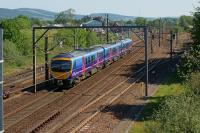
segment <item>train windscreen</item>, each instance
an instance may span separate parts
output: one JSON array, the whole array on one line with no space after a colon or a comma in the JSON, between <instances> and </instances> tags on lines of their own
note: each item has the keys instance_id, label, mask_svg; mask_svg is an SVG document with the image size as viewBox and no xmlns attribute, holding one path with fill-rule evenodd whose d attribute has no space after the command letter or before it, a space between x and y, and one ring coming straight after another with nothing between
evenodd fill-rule
<instances>
[{"instance_id":1,"label":"train windscreen","mask_svg":"<svg viewBox=\"0 0 200 133\"><path fill-rule=\"evenodd\" d=\"M71 61L61 60L55 60L51 62L51 70L55 72L69 72L71 69Z\"/></svg>"}]
</instances>

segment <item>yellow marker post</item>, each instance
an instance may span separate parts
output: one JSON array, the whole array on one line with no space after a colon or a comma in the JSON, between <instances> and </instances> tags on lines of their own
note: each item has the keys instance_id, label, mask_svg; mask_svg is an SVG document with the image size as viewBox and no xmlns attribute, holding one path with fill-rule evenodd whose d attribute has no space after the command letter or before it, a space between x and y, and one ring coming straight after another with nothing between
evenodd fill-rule
<instances>
[{"instance_id":1,"label":"yellow marker post","mask_svg":"<svg viewBox=\"0 0 200 133\"><path fill-rule=\"evenodd\" d=\"M141 96L144 96L144 82L141 82Z\"/></svg>"}]
</instances>

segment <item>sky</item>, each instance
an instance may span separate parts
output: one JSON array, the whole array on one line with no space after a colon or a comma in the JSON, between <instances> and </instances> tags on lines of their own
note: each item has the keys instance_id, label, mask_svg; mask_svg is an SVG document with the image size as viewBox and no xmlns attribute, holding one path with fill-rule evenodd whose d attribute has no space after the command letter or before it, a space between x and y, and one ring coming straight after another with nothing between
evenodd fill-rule
<instances>
[{"instance_id":1,"label":"sky","mask_svg":"<svg viewBox=\"0 0 200 133\"><path fill-rule=\"evenodd\" d=\"M199 0L0 0L0 8L8 8L12 9L19 8L34 8L47 10L57 12L63 11L68 9L71 8L75 9L76 13L77 14L81 14L86 15L92 13L115 13L123 15L132 16L153 17L175 17L183 15L190 15L194 11L194 7L200 6L198 3Z\"/></svg>"}]
</instances>

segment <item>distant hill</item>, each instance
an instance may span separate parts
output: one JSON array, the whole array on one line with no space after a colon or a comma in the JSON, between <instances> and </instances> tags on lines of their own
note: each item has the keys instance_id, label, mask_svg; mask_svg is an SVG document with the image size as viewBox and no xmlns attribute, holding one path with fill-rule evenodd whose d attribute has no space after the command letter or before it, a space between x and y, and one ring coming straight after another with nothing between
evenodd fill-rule
<instances>
[{"instance_id":1,"label":"distant hill","mask_svg":"<svg viewBox=\"0 0 200 133\"><path fill-rule=\"evenodd\" d=\"M27 16L31 18L36 18L48 20L54 19L54 16L57 14L54 12L49 11L38 9L34 9L24 8L14 9L10 9L0 8L0 18L13 18L17 16L22 15Z\"/></svg>"},{"instance_id":2,"label":"distant hill","mask_svg":"<svg viewBox=\"0 0 200 133\"><path fill-rule=\"evenodd\" d=\"M5 18L13 18L17 16L22 15L27 16L31 18L37 18L47 20L52 20L54 19L56 14L58 14L58 13L50 11L49 11L38 9L24 8L14 9L0 8L0 19ZM125 21L132 19L130 20L137 18L134 16L127 16L116 14L109 13L109 18L114 21L127 20ZM93 13L88 16L90 16L94 17L98 16L102 16L104 17L106 13ZM77 15L79 14L75 15L75 19L80 19L85 16L83 15ZM150 17L149 19L151 19Z\"/></svg>"}]
</instances>

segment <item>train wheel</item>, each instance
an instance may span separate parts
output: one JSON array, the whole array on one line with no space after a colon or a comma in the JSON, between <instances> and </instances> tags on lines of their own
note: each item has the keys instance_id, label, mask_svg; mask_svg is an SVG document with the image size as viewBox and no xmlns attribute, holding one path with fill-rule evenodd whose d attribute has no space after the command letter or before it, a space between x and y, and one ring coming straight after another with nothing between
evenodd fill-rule
<instances>
[{"instance_id":1,"label":"train wheel","mask_svg":"<svg viewBox=\"0 0 200 133\"><path fill-rule=\"evenodd\" d=\"M97 73L97 68L93 68L91 71L91 75L95 75L93 74Z\"/></svg>"},{"instance_id":2,"label":"train wheel","mask_svg":"<svg viewBox=\"0 0 200 133\"><path fill-rule=\"evenodd\" d=\"M80 83L81 82L81 78L79 76L78 78L74 79L73 84L76 85Z\"/></svg>"},{"instance_id":3,"label":"train wheel","mask_svg":"<svg viewBox=\"0 0 200 133\"><path fill-rule=\"evenodd\" d=\"M69 81L65 80L62 80L62 82L64 86L68 86L69 85Z\"/></svg>"},{"instance_id":4,"label":"train wheel","mask_svg":"<svg viewBox=\"0 0 200 133\"><path fill-rule=\"evenodd\" d=\"M87 77L86 76L84 73L81 77L81 80L83 80Z\"/></svg>"},{"instance_id":5,"label":"train wheel","mask_svg":"<svg viewBox=\"0 0 200 133\"><path fill-rule=\"evenodd\" d=\"M90 77L91 76L90 72L87 72L86 74L86 78Z\"/></svg>"},{"instance_id":6,"label":"train wheel","mask_svg":"<svg viewBox=\"0 0 200 133\"><path fill-rule=\"evenodd\" d=\"M58 81L51 76L49 82L48 82L50 86L57 86L58 85Z\"/></svg>"}]
</instances>

